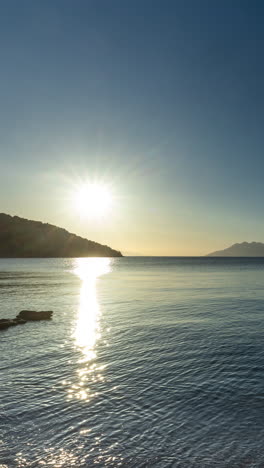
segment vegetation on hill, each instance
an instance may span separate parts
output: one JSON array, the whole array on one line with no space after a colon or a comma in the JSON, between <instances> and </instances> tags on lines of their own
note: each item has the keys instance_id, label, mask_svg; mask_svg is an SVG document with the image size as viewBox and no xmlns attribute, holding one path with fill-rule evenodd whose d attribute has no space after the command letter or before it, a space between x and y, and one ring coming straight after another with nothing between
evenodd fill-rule
<instances>
[{"instance_id":1,"label":"vegetation on hill","mask_svg":"<svg viewBox=\"0 0 264 468\"><path fill-rule=\"evenodd\" d=\"M63 229L47 223L43 223L1 213L0 216L0 257L4 258L15 257L38 257L36 258L46 257L122 257L121 252L114 250L107 246L82 238Z\"/></svg>"}]
</instances>

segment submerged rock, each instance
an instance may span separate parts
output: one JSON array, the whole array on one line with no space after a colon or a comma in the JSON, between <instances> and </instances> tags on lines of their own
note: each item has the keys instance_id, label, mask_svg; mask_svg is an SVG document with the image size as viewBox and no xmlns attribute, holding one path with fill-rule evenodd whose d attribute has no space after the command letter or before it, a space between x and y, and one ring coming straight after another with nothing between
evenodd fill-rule
<instances>
[{"instance_id":1,"label":"submerged rock","mask_svg":"<svg viewBox=\"0 0 264 468\"><path fill-rule=\"evenodd\" d=\"M22 324L24 324L28 321L50 320L52 317L53 311L41 311L37 312L37 311L22 310L17 316L15 319L0 319L0 330L6 329L10 327L10 326L14 326Z\"/></svg>"},{"instance_id":2,"label":"submerged rock","mask_svg":"<svg viewBox=\"0 0 264 468\"><path fill-rule=\"evenodd\" d=\"M50 320L52 317L53 311L41 311L37 312L37 311L26 310L22 310L17 316L16 319L20 320L21 319L27 321L47 320Z\"/></svg>"},{"instance_id":3,"label":"submerged rock","mask_svg":"<svg viewBox=\"0 0 264 468\"><path fill-rule=\"evenodd\" d=\"M0 319L0 329L5 329L13 325L13 320L9 319Z\"/></svg>"},{"instance_id":4,"label":"submerged rock","mask_svg":"<svg viewBox=\"0 0 264 468\"><path fill-rule=\"evenodd\" d=\"M27 321L21 318L16 317L13 321L14 323L15 321L14 325L23 324L27 323L25 322Z\"/></svg>"},{"instance_id":5,"label":"submerged rock","mask_svg":"<svg viewBox=\"0 0 264 468\"><path fill-rule=\"evenodd\" d=\"M0 319L0 329L5 329L11 326L15 326L17 325L26 323L26 320L18 318L14 318L16 319Z\"/></svg>"}]
</instances>

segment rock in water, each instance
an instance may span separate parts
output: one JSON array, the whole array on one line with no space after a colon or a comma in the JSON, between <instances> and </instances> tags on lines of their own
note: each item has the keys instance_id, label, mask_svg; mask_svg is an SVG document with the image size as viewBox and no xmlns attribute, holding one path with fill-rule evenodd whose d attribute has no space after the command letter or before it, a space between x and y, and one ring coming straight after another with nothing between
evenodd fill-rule
<instances>
[{"instance_id":1,"label":"rock in water","mask_svg":"<svg viewBox=\"0 0 264 468\"><path fill-rule=\"evenodd\" d=\"M0 319L0 330L6 329L12 326L21 325L19 324L24 324L28 321L50 320L52 317L53 311L38 311L40 312L34 311L24 310L19 313L15 319Z\"/></svg>"},{"instance_id":2,"label":"rock in water","mask_svg":"<svg viewBox=\"0 0 264 468\"><path fill-rule=\"evenodd\" d=\"M27 321L21 318L15 318L13 321L15 325L21 324L25 324L26 322Z\"/></svg>"},{"instance_id":3,"label":"rock in water","mask_svg":"<svg viewBox=\"0 0 264 468\"><path fill-rule=\"evenodd\" d=\"M27 321L21 318L16 318L14 319L0 319L0 329L5 329L10 327L11 326L15 326L21 324L25 324L26 322Z\"/></svg>"},{"instance_id":4,"label":"rock in water","mask_svg":"<svg viewBox=\"0 0 264 468\"><path fill-rule=\"evenodd\" d=\"M49 320L52 318L53 311L38 311L40 312L27 310L23 310L17 315L16 320L18 320L22 319L26 321Z\"/></svg>"},{"instance_id":5,"label":"rock in water","mask_svg":"<svg viewBox=\"0 0 264 468\"><path fill-rule=\"evenodd\" d=\"M13 325L13 320L9 319L0 319L0 329L5 329Z\"/></svg>"}]
</instances>

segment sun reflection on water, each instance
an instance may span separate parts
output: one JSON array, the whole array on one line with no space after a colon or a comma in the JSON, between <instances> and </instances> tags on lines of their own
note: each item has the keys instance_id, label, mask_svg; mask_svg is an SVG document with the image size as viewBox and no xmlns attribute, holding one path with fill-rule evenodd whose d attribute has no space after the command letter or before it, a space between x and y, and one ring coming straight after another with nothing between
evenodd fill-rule
<instances>
[{"instance_id":1,"label":"sun reflection on water","mask_svg":"<svg viewBox=\"0 0 264 468\"><path fill-rule=\"evenodd\" d=\"M87 380L94 382L102 379L100 372L103 368L96 365L94 361L96 356L95 347L97 340L101 337L100 326L100 307L97 299L96 284L98 278L103 275L111 272L111 259L105 258L80 258L75 260L75 263L73 272L80 278L82 282L80 291L79 308L76 326L73 335L76 347L80 349L83 357L79 361L80 366L77 371L79 382L71 387L68 397L72 398L74 396L83 400L88 400L92 395L87 386Z\"/></svg>"},{"instance_id":2,"label":"sun reflection on water","mask_svg":"<svg viewBox=\"0 0 264 468\"><path fill-rule=\"evenodd\" d=\"M97 298L96 289L96 281L98 277L108 273L110 270L110 259L106 258L82 258L76 259L76 263L74 273L79 276L82 281L82 287L81 285L78 319L74 335L77 346L81 348L84 356L84 361L89 361L95 357L95 344L100 335L100 325L99 321L100 315L100 309Z\"/></svg>"}]
</instances>

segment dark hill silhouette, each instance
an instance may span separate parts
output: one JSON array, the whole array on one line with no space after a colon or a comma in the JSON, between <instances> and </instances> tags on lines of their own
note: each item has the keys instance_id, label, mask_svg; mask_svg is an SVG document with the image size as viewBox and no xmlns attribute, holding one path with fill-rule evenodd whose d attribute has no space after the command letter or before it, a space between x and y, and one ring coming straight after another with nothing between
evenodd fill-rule
<instances>
[{"instance_id":1,"label":"dark hill silhouette","mask_svg":"<svg viewBox=\"0 0 264 468\"><path fill-rule=\"evenodd\" d=\"M118 251L114 250L107 246L85 239L56 226L40 222L0 213L0 258L20 257L31 258L35 257L39 258L46 257L120 257L123 255Z\"/></svg>"},{"instance_id":2,"label":"dark hill silhouette","mask_svg":"<svg viewBox=\"0 0 264 468\"><path fill-rule=\"evenodd\" d=\"M206 256L219 257L264 257L264 243L256 242L247 243L249 242L244 242L242 243L237 243L223 250L216 251L209 254Z\"/></svg>"}]
</instances>

